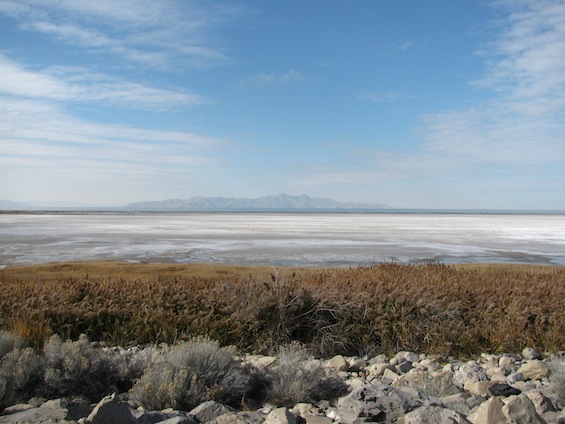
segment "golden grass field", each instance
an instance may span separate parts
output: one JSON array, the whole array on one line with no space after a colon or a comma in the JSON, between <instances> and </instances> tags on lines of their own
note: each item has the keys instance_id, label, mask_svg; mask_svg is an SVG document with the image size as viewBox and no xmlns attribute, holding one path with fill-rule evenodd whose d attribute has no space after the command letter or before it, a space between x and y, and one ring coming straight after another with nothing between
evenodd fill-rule
<instances>
[{"instance_id":1,"label":"golden grass field","mask_svg":"<svg viewBox=\"0 0 565 424\"><path fill-rule=\"evenodd\" d=\"M210 265L132 264L112 262L83 262L11 267L0 270L0 328L12 331L36 345L54 333L75 340L82 332L92 340L124 345L167 342L171 343L198 335L206 335L225 344L232 344L247 352L271 352L279 345L294 340L303 342L319 355L388 353L404 350L464 357L483 352L519 351L528 345L542 351L565 351L565 267L517 265L415 265L383 264L365 267L301 269Z\"/></svg>"}]
</instances>

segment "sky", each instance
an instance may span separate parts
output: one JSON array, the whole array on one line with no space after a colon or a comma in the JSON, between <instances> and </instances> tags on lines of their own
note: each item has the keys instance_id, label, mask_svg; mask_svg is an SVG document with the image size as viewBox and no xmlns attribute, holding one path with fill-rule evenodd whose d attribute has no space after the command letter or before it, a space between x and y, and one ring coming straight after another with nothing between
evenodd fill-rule
<instances>
[{"instance_id":1,"label":"sky","mask_svg":"<svg viewBox=\"0 0 565 424\"><path fill-rule=\"evenodd\" d=\"M0 199L46 205L120 206L132 202L197 196L254 197L283 193L389 205L400 208L565 210L565 0L351 0L256 0L226 1L161 0L0 0Z\"/></svg>"}]
</instances>

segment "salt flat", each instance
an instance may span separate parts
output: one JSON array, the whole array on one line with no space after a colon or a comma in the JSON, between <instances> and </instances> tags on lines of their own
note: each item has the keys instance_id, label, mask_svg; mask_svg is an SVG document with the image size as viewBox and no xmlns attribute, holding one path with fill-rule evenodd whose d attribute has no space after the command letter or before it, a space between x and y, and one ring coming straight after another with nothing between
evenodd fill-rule
<instances>
[{"instance_id":1,"label":"salt flat","mask_svg":"<svg viewBox=\"0 0 565 424\"><path fill-rule=\"evenodd\" d=\"M201 262L313 266L337 265L342 266L393 261L407 263L434 261L449 263L498 262L503 263L531 263L565 265L565 215L555 214L405 214L383 213L368 214L312 213L232 213L132 214L108 213L16 214L0 213L0 266L74 260L115 260L182 263Z\"/></svg>"}]
</instances>

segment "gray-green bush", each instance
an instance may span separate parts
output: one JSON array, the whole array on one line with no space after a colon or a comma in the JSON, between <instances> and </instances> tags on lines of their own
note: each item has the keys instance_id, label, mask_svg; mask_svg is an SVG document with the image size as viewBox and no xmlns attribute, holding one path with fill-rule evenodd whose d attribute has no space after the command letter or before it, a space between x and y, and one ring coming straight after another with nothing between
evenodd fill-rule
<instances>
[{"instance_id":1,"label":"gray-green bush","mask_svg":"<svg viewBox=\"0 0 565 424\"><path fill-rule=\"evenodd\" d=\"M320 361L314 359L303 345L294 342L283 346L278 349L277 361L276 365L266 371L262 380L267 387L266 395L268 401L277 405L292 406L298 403L327 396L332 397L332 392L343 392L343 387L334 380L327 377L325 370Z\"/></svg>"},{"instance_id":2,"label":"gray-green bush","mask_svg":"<svg viewBox=\"0 0 565 424\"><path fill-rule=\"evenodd\" d=\"M118 382L119 376L111 357L101 349L93 348L85 335L81 335L79 340L63 342L59 336L53 335L44 346L44 351L46 366L43 378L42 394L46 396L77 395L82 395L94 400L98 400L109 392L111 387Z\"/></svg>"},{"instance_id":3,"label":"gray-green bush","mask_svg":"<svg viewBox=\"0 0 565 424\"><path fill-rule=\"evenodd\" d=\"M40 382L43 368L43 359L30 348L26 348L22 349L16 348L3 356L0 362L0 410L14 403L27 398L32 392L35 386Z\"/></svg>"},{"instance_id":4,"label":"gray-green bush","mask_svg":"<svg viewBox=\"0 0 565 424\"><path fill-rule=\"evenodd\" d=\"M242 401L245 396L252 388L252 377L248 370L242 367L239 361L235 357L235 347L219 347L219 343L206 338L196 338L173 347L169 352L165 354L163 360L157 362L146 370L130 391L130 399L148 409L162 409L171 407L177 409L189 410L201 403L208 400L214 400L227 404L234 404Z\"/></svg>"},{"instance_id":5,"label":"gray-green bush","mask_svg":"<svg viewBox=\"0 0 565 424\"><path fill-rule=\"evenodd\" d=\"M5 355L13 350L22 346L22 342L19 337L10 332L6 331L0 331L0 359L2 359Z\"/></svg>"}]
</instances>

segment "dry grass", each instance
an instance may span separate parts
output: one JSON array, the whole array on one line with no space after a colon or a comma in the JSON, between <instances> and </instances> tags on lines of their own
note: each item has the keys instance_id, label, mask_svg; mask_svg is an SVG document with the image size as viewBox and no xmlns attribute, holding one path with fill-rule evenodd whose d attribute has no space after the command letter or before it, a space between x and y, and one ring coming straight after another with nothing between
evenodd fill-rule
<instances>
[{"instance_id":1,"label":"dry grass","mask_svg":"<svg viewBox=\"0 0 565 424\"><path fill-rule=\"evenodd\" d=\"M21 338L53 334L75 339L84 332L90 339L125 345L143 343L172 342L203 334L225 345L233 344L246 351L273 352L277 346L296 340L306 344L317 354L394 352L404 350L465 356L483 352L519 351L527 345L542 351L565 350L565 267L489 265L481 266L449 266L434 264L414 266L391 264L345 269L280 269L210 265L163 265L98 262L16 267L0 269L0 329L15 330Z\"/></svg>"}]
</instances>

